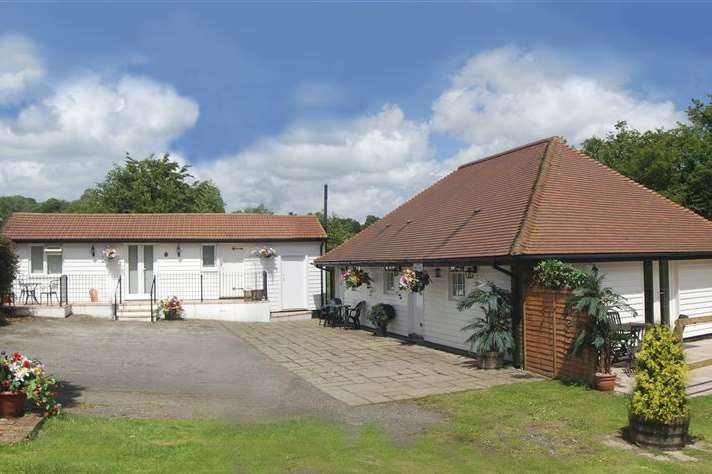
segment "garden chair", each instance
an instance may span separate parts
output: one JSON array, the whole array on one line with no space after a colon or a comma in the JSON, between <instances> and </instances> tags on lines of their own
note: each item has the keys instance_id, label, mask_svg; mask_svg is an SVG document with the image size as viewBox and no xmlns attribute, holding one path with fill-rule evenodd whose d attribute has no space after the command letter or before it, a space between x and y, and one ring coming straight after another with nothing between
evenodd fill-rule
<instances>
[{"instance_id":1,"label":"garden chair","mask_svg":"<svg viewBox=\"0 0 712 474\"><path fill-rule=\"evenodd\" d=\"M336 319L338 319L341 306L342 306L342 300L339 298L333 298L324 306L320 308L319 315L319 325L323 322L324 326L330 325L333 326Z\"/></svg>"},{"instance_id":2,"label":"garden chair","mask_svg":"<svg viewBox=\"0 0 712 474\"><path fill-rule=\"evenodd\" d=\"M626 360L631 362L639 339L630 326L624 325L621 321L619 312L615 311L607 311L612 332L613 363Z\"/></svg>"},{"instance_id":3,"label":"garden chair","mask_svg":"<svg viewBox=\"0 0 712 474\"><path fill-rule=\"evenodd\" d=\"M44 296L46 296L47 304L52 305L52 296L56 297L58 303L59 301L59 292L58 294L59 286L59 280L51 280L46 291L41 291L39 299L41 304Z\"/></svg>"},{"instance_id":4,"label":"garden chair","mask_svg":"<svg viewBox=\"0 0 712 474\"><path fill-rule=\"evenodd\" d=\"M354 329L361 329L360 317L364 313L366 305L366 301L360 301L356 306L348 310L345 315L344 320L344 327L350 326Z\"/></svg>"}]
</instances>

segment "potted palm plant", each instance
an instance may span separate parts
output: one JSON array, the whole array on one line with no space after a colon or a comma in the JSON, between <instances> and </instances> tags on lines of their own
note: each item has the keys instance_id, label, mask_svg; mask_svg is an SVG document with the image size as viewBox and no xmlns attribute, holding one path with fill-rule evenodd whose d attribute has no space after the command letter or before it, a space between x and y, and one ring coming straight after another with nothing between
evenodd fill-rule
<instances>
[{"instance_id":1,"label":"potted palm plant","mask_svg":"<svg viewBox=\"0 0 712 474\"><path fill-rule=\"evenodd\" d=\"M586 323L573 340L570 350L571 353L580 353L585 348L589 348L594 352L596 363L596 386L599 391L612 391L615 386L616 376L611 370L614 356L614 344L616 340L616 328L609 313L613 312L628 311L636 315L635 310L629 305L624 297L614 292L612 288L603 286L604 275L600 275L594 266L593 270L584 272L578 287L574 288L566 303L566 312L570 314L577 313L587 316Z\"/></svg>"},{"instance_id":2,"label":"potted palm plant","mask_svg":"<svg viewBox=\"0 0 712 474\"><path fill-rule=\"evenodd\" d=\"M498 287L492 281L472 291L462 300L458 304L458 310L462 311L478 304L483 313L484 317L478 315L469 324L462 328L463 331L471 331L470 335L465 341L469 343L471 352L477 354L481 369L497 369L503 366L505 352L510 351L514 346L511 322L512 307L511 294L508 290Z\"/></svg>"}]
</instances>

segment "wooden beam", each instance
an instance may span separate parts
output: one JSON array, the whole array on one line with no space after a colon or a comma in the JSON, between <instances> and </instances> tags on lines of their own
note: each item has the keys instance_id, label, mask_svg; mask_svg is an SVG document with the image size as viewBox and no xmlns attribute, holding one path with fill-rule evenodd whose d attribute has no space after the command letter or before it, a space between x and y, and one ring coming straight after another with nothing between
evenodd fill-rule
<instances>
[{"instance_id":1,"label":"wooden beam","mask_svg":"<svg viewBox=\"0 0 712 474\"><path fill-rule=\"evenodd\" d=\"M661 324L670 327L670 291L669 268L669 264L668 260L659 260L659 283L660 287L659 294L660 304Z\"/></svg>"},{"instance_id":2,"label":"wooden beam","mask_svg":"<svg viewBox=\"0 0 712 474\"><path fill-rule=\"evenodd\" d=\"M653 264L652 260L646 260L643 262L644 282L644 306L645 324L654 324L654 302L653 279Z\"/></svg>"}]
</instances>

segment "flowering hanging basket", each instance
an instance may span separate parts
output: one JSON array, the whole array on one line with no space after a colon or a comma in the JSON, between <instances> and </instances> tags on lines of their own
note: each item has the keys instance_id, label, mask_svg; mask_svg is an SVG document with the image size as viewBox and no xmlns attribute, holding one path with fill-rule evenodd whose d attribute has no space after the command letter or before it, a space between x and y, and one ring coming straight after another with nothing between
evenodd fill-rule
<instances>
[{"instance_id":1,"label":"flowering hanging basket","mask_svg":"<svg viewBox=\"0 0 712 474\"><path fill-rule=\"evenodd\" d=\"M356 289L365 284L370 290L371 286L372 280L367 272L363 270L354 268L351 268L346 270L342 273L342 277L344 281L344 287L351 289Z\"/></svg>"},{"instance_id":2,"label":"flowering hanging basket","mask_svg":"<svg viewBox=\"0 0 712 474\"><path fill-rule=\"evenodd\" d=\"M270 247L263 247L256 250L254 251L255 255L261 258L271 258L275 256L277 254L275 249Z\"/></svg>"},{"instance_id":3,"label":"flowering hanging basket","mask_svg":"<svg viewBox=\"0 0 712 474\"><path fill-rule=\"evenodd\" d=\"M118 258L119 254L118 250L112 247L108 246L106 246L104 250L102 252L104 259L108 261L112 261Z\"/></svg>"},{"instance_id":4,"label":"flowering hanging basket","mask_svg":"<svg viewBox=\"0 0 712 474\"><path fill-rule=\"evenodd\" d=\"M426 272L409 269L404 269L401 273L399 281L399 289L403 291L410 291L416 293L422 292L430 283L430 277Z\"/></svg>"}]
</instances>

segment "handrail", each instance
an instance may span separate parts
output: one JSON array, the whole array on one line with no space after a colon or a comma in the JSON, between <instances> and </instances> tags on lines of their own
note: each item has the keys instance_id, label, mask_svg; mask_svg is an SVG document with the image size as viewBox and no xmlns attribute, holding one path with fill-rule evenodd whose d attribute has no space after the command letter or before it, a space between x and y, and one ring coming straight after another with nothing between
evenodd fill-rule
<instances>
[{"instance_id":1,"label":"handrail","mask_svg":"<svg viewBox=\"0 0 712 474\"><path fill-rule=\"evenodd\" d=\"M122 278L120 274L118 277L117 284L115 288L113 301L113 319L116 320L118 319L118 305L122 303Z\"/></svg>"},{"instance_id":2,"label":"handrail","mask_svg":"<svg viewBox=\"0 0 712 474\"><path fill-rule=\"evenodd\" d=\"M695 317L691 317L681 314L680 314L675 324L674 335L682 342L685 327L695 325L697 324L712 323L712 315ZM712 358L688 363L688 369L692 370L712 365Z\"/></svg>"},{"instance_id":3,"label":"handrail","mask_svg":"<svg viewBox=\"0 0 712 474\"><path fill-rule=\"evenodd\" d=\"M154 308L154 304L157 300L156 277L156 275L153 275L151 287L149 292L150 296L150 312L151 322L155 322L158 318L155 316L153 306Z\"/></svg>"}]
</instances>

